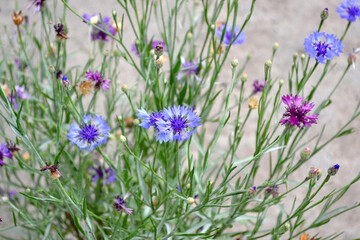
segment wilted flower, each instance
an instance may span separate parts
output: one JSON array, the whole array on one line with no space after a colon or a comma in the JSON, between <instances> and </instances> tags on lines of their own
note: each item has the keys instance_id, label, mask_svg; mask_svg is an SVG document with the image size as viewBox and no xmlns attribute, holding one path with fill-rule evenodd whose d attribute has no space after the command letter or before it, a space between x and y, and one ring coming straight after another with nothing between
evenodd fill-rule
<instances>
[{"instance_id":1,"label":"wilted flower","mask_svg":"<svg viewBox=\"0 0 360 240\"><path fill-rule=\"evenodd\" d=\"M309 35L309 37L305 39L304 44L305 48L305 52L312 58L316 58L317 62L325 64L325 60L330 60L335 56L339 56L339 53L342 53L342 48L344 48L341 41L333 34L328 34L324 32L322 32L314 31L313 33ZM323 38L325 40L322 42Z\"/></svg>"},{"instance_id":2,"label":"wilted flower","mask_svg":"<svg viewBox=\"0 0 360 240\"><path fill-rule=\"evenodd\" d=\"M95 147L107 142L107 138L109 137L109 133L110 129L108 125L104 119L100 116L94 115L94 119L90 114L88 115L84 115L83 120L81 126L80 126L75 122L71 124L68 135L68 139L70 140L71 144L76 144L80 150L86 149L92 151Z\"/></svg>"},{"instance_id":3,"label":"wilted flower","mask_svg":"<svg viewBox=\"0 0 360 240\"><path fill-rule=\"evenodd\" d=\"M34 13L36 13L40 11L45 5L45 0L29 0L33 2L33 3L26 7L29 8L35 5L35 8Z\"/></svg>"},{"instance_id":4,"label":"wilted flower","mask_svg":"<svg viewBox=\"0 0 360 240\"><path fill-rule=\"evenodd\" d=\"M56 33L56 38L59 40L66 39L68 38L64 30L64 28L63 24L59 23L57 24L56 24L53 26Z\"/></svg>"},{"instance_id":5,"label":"wilted flower","mask_svg":"<svg viewBox=\"0 0 360 240\"><path fill-rule=\"evenodd\" d=\"M261 83L259 80L255 80L253 84L253 93L255 94L259 92L262 92L265 84L265 81L261 81Z\"/></svg>"},{"instance_id":6,"label":"wilted flower","mask_svg":"<svg viewBox=\"0 0 360 240\"><path fill-rule=\"evenodd\" d=\"M16 144L17 143L7 142L6 147L10 152L13 156L14 154L15 156L16 152L20 151L20 148L17 147Z\"/></svg>"},{"instance_id":7,"label":"wilted flower","mask_svg":"<svg viewBox=\"0 0 360 240\"><path fill-rule=\"evenodd\" d=\"M134 124L134 118L130 116L131 117L128 117L124 119L125 127L130 128L132 128Z\"/></svg>"},{"instance_id":8,"label":"wilted flower","mask_svg":"<svg viewBox=\"0 0 360 240\"><path fill-rule=\"evenodd\" d=\"M4 157L11 158L12 156L11 152L9 150L6 146L7 145L6 143L2 143L0 146L0 167L4 166L5 165L7 164L3 162L4 158Z\"/></svg>"},{"instance_id":9,"label":"wilted flower","mask_svg":"<svg viewBox=\"0 0 360 240\"><path fill-rule=\"evenodd\" d=\"M90 94L93 88L93 82L91 81L84 81L79 84L79 89L82 94L86 96L86 95Z\"/></svg>"},{"instance_id":10,"label":"wilted flower","mask_svg":"<svg viewBox=\"0 0 360 240\"><path fill-rule=\"evenodd\" d=\"M89 69L86 73L85 78L86 78L94 82L94 86L95 90L99 90L102 86L103 90L106 90L110 88L109 82L110 84L111 80L107 79L103 79L103 78L102 74L97 71L95 72L93 72Z\"/></svg>"},{"instance_id":11,"label":"wilted flower","mask_svg":"<svg viewBox=\"0 0 360 240\"><path fill-rule=\"evenodd\" d=\"M282 124L287 124L291 126L297 125L296 126L300 128L301 128L303 123L303 127L307 127L312 125L310 124L316 124L316 119L317 121L318 114L314 115L311 115L307 116L306 114L311 111L315 104L311 103L303 102L302 98L296 95L295 96L291 95L287 95L282 97L283 102L287 105L286 110L286 111L283 115L283 119L279 122Z\"/></svg>"},{"instance_id":12,"label":"wilted flower","mask_svg":"<svg viewBox=\"0 0 360 240\"><path fill-rule=\"evenodd\" d=\"M332 176L336 175L340 167L340 165L338 164L336 164L334 165L328 169L328 173L331 177Z\"/></svg>"},{"instance_id":13,"label":"wilted flower","mask_svg":"<svg viewBox=\"0 0 360 240\"><path fill-rule=\"evenodd\" d=\"M14 11L11 16L12 16L12 19L14 23L15 24L19 26L23 22L24 18L23 13L22 15L22 11L14 12L16 11Z\"/></svg>"},{"instance_id":14,"label":"wilted flower","mask_svg":"<svg viewBox=\"0 0 360 240\"><path fill-rule=\"evenodd\" d=\"M100 180L101 178L102 184L109 184L115 181L116 180L116 176L114 172L111 168L103 168L100 166L96 168L92 167L88 168L92 170L93 170L97 173L92 177L92 182L96 182L99 178Z\"/></svg>"},{"instance_id":15,"label":"wilted flower","mask_svg":"<svg viewBox=\"0 0 360 240\"><path fill-rule=\"evenodd\" d=\"M46 161L46 166L42 166L40 170L41 171L51 170L50 171L51 177L54 179L58 179L60 177L64 177L58 169L59 169L59 162L57 161L55 165L49 165Z\"/></svg>"},{"instance_id":16,"label":"wilted flower","mask_svg":"<svg viewBox=\"0 0 360 240\"><path fill-rule=\"evenodd\" d=\"M216 30L216 35L220 37L220 42L223 37L223 39L222 43L226 45L230 45L231 41L233 41L233 44L241 44L245 42L246 38L246 36L244 32L242 31L240 34L238 33L240 32L240 28L237 25L233 28L229 23L225 28L225 24L221 24L217 31Z\"/></svg>"},{"instance_id":17,"label":"wilted flower","mask_svg":"<svg viewBox=\"0 0 360 240\"><path fill-rule=\"evenodd\" d=\"M151 125L157 130L157 140L161 142L159 143L177 140L179 141L189 140L191 135L195 132L197 127L201 125L199 122L200 121L200 117L196 115L193 108L190 108L186 106L175 106L175 105L171 108L165 108L159 112L153 112L152 114L148 114L143 108L138 109L138 118L143 121L139 126L140 126L148 130Z\"/></svg>"},{"instance_id":18,"label":"wilted flower","mask_svg":"<svg viewBox=\"0 0 360 240\"><path fill-rule=\"evenodd\" d=\"M3 221L0 217L0 222L4 222Z\"/></svg>"},{"instance_id":19,"label":"wilted flower","mask_svg":"<svg viewBox=\"0 0 360 240\"><path fill-rule=\"evenodd\" d=\"M115 199L114 207L119 211L123 210L130 215L133 213L133 209L131 209L126 206L126 202L125 200L129 194L126 194L124 198L119 197L121 196L116 196Z\"/></svg>"},{"instance_id":20,"label":"wilted flower","mask_svg":"<svg viewBox=\"0 0 360 240\"><path fill-rule=\"evenodd\" d=\"M252 95L249 99L248 103L248 107L251 109L257 109L259 104L259 99L257 97L253 96Z\"/></svg>"},{"instance_id":21,"label":"wilted flower","mask_svg":"<svg viewBox=\"0 0 360 240\"><path fill-rule=\"evenodd\" d=\"M272 194L273 198L276 198L279 194L279 189L278 185L273 185L265 189L265 193L268 194Z\"/></svg>"},{"instance_id":22,"label":"wilted flower","mask_svg":"<svg viewBox=\"0 0 360 240\"><path fill-rule=\"evenodd\" d=\"M101 21L100 22L100 18L99 14L93 14L92 16L88 14L84 14L83 17L85 19L89 22L95 25L104 31L99 30L93 26L91 32L91 37L92 41L98 40L103 41L107 41L108 39L107 40L108 35L104 32L106 30L105 29ZM116 29L108 22L110 22L110 18L109 17L105 17L101 19L103 20L105 26L111 35L115 35Z\"/></svg>"},{"instance_id":23,"label":"wilted flower","mask_svg":"<svg viewBox=\"0 0 360 240\"><path fill-rule=\"evenodd\" d=\"M360 20L360 15L359 2L356 0L343 0L341 4L337 7L337 12L343 20L344 18L346 19L351 22L352 22L356 21L356 17L358 17Z\"/></svg>"}]
</instances>

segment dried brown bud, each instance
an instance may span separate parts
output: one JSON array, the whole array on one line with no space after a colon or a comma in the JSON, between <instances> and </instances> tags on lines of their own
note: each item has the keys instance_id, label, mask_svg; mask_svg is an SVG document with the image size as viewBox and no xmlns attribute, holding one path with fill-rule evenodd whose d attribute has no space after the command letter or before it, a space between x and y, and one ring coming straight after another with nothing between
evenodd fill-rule
<instances>
[{"instance_id":1,"label":"dried brown bud","mask_svg":"<svg viewBox=\"0 0 360 240\"><path fill-rule=\"evenodd\" d=\"M24 18L23 13L22 15L22 11L14 12L16 11L14 11L11 16L12 16L12 19L14 23L15 24L19 26L23 22Z\"/></svg>"}]
</instances>

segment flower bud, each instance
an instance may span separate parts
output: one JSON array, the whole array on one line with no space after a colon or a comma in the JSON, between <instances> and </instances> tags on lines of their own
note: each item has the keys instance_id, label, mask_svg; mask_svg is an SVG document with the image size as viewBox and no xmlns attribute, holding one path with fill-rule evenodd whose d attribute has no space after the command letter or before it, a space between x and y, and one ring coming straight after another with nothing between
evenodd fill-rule
<instances>
[{"instance_id":1,"label":"flower bud","mask_svg":"<svg viewBox=\"0 0 360 240\"><path fill-rule=\"evenodd\" d=\"M99 21L99 16L97 15L94 16L90 18L90 23L95 24L97 24Z\"/></svg>"},{"instance_id":2,"label":"flower bud","mask_svg":"<svg viewBox=\"0 0 360 240\"><path fill-rule=\"evenodd\" d=\"M163 84L167 84L168 80L167 78L164 78L163 82L165 83Z\"/></svg>"},{"instance_id":3,"label":"flower bud","mask_svg":"<svg viewBox=\"0 0 360 240\"><path fill-rule=\"evenodd\" d=\"M298 55L297 51L296 53L295 51L293 54L293 60L295 61L297 59Z\"/></svg>"},{"instance_id":4,"label":"flower bud","mask_svg":"<svg viewBox=\"0 0 360 240\"><path fill-rule=\"evenodd\" d=\"M117 11L116 10L112 10L112 15L115 19L117 16Z\"/></svg>"},{"instance_id":5,"label":"flower bud","mask_svg":"<svg viewBox=\"0 0 360 240\"><path fill-rule=\"evenodd\" d=\"M308 160L311 154L311 149L308 147L307 147L303 149L300 154L300 160L303 161Z\"/></svg>"},{"instance_id":6,"label":"flower bud","mask_svg":"<svg viewBox=\"0 0 360 240\"><path fill-rule=\"evenodd\" d=\"M231 66L234 68L236 68L239 62L237 58L235 56L231 62Z\"/></svg>"},{"instance_id":7,"label":"flower bud","mask_svg":"<svg viewBox=\"0 0 360 240\"><path fill-rule=\"evenodd\" d=\"M309 172L309 177L307 178L311 179L315 179L315 177L317 181L318 180L321 178L322 174L322 170L320 169L318 169L314 167L312 167Z\"/></svg>"},{"instance_id":8,"label":"flower bud","mask_svg":"<svg viewBox=\"0 0 360 240\"><path fill-rule=\"evenodd\" d=\"M51 73L55 73L55 67L51 65L49 67L49 72Z\"/></svg>"},{"instance_id":9,"label":"flower bud","mask_svg":"<svg viewBox=\"0 0 360 240\"><path fill-rule=\"evenodd\" d=\"M123 143L126 142L126 137L122 135L119 136L121 137L119 137L121 142Z\"/></svg>"},{"instance_id":10,"label":"flower bud","mask_svg":"<svg viewBox=\"0 0 360 240\"><path fill-rule=\"evenodd\" d=\"M350 53L348 57L348 64L355 64L356 60L356 55L354 53Z\"/></svg>"},{"instance_id":11,"label":"flower bud","mask_svg":"<svg viewBox=\"0 0 360 240\"><path fill-rule=\"evenodd\" d=\"M250 54L247 55L247 60L250 60L252 57L252 55Z\"/></svg>"},{"instance_id":12,"label":"flower bud","mask_svg":"<svg viewBox=\"0 0 360 240\"><path fill-rule=\"evenodd\" d=\"M132 128L134 124L133 123L134 120L133 117L128 117L124 119L125 125L127 128Z\"/></svg>"},{"instance_id":13,"label":"flower bud","mask_svg":"<svg viewBox=\"0 0 360 240\"><path fill-rule=\"evenodd\" d=\"M70 84L70 83L67 77L65 76L62 77L62 82L64 86L68 87Z\"/></svg>"},{"instance_id":14,"label":"flower bud","mask_svg":"<svg viewBox=\"0 0 360 240\"><path fill-rule=\"evenodd\" d=\"M128 88L129 87L125 84L122 85L122 90L123 92L127 92Z\"/></svg>"},{"instance_id":15,"label":"flower bud","mask_svg":"<svg viewBox=\"0 0 360 240\"><path fill-rule=\"evenodd\" d=\"M7 196L3 196L2 199L3 202L6 203L9 201L9 200Z\"/></svg>"},{"instance_id":16,"label":"flower bud","mask_svg":"<svg viewBox=\"0 0 360 240\"><path fill-rule=\"evenodd\" d=\"M23 22L24 18L24 15L23 17L22 11L16 12L14 11L11 16L12 16L12 19L14 23L15 24L19 26Z\"/></svg>"},{"instance_id":17,"label":"flower bud","mask_svg":"<svg viewBox=\"0 0 360 240\"><path fill-rule=\"evenodd\" d=\"M29 160L30 156L31 155L27 152L25 152L22 154L22 158L26 161Z\"/></svg>"},{"instance_id":18,"label":"flower bud","mask_svg":"<svg viewBox=\"0 0 360 240\"><path fill-rule=\"evenodd\" d=\"M256 194L257 189L256 186L254 186L250 188L248 192L248 194L250 197L254 197Z\"/></svg>"},{"instance_id":19,"label":"flower bud","mask_svg":"<svg viewBox=\"0 0 360 240\"><path fill-rule=\"evenodd\" d=\"M133 123L135 124L133 125L138 125L139 124L139 120L138 119L134 119Z\"/></svg>"},{"instance_id":20,"label":"flower bud","mask_svg":"<svg viewBox=\"0 0 360 240\"><path fill-rule=\"evenodd\" d=\"M248 107L251 109L257 109L259 104L259 99L257 97L253 96L251 98L250 96L248 103Z\"/></svg>"},{"instance_id":21,"label":"flower bud","mask_svg":"<svg viewBox=\"0 0 360 240\"><path fill-rule=\"evenodd\" d=\"M187 201L189 204L193 204L195 201L195 199L191 197L189 197L188 199L187 197Z\"/></svg>"},{"instance_id":22,"label":"flower bud","mask_svg":"<svg viewBox=\"0 0 360 240\"><path fill-rule=\"evenodd\" d=\"M272 61L271 60L267 60L265 64L266 67L270 68L272 65Z\"/></svg>"},{"instance_id":23,"label":"flower bud","mask_svg":"<svg viewBox=\"0 0 360 240\"><path fill-rule=\"evenodd\" d=\"M117 118L120 122L123 118L121 115L118 115Z\"/></svg>"},{"instance_id":24,"label":"flower bud","mask_svg":"<svg viewBox=\"0 0 360 240\"><path fill-rule=\"evenodd\" d=\"M279 80L279 85L282 86L284 84L284 80L282 79Z\"/></svg>"},{"instance_id":25,"label":"flower bud","mask_svg":"<svg viewBox=\"0 0 360 240\"><path fill-rule=\"evenodd\" d=\"M290 225L291 224L287 223L285 224L279 229L278 234L278 235L282 235L290 229Z\"/></svg>"},{"instance_id":26,"label":"flower bud","mask_svg":"<svg viewBox=\"0 0 360 240\"><path fill-rule=\"evenodd\" d=\"M322 20L326 20L328 17L328 8L324 8L324 9L321 13L320 15L321 19Z\"/></svg>"},{"instance_id":27,"label":"flower bud","mask_svg":"<svg viewBox=\"0 0 360 240\"><path fill-rule=\"evenodd\" d=\"M273 46L273 50L276 51L279 47L279 43L275 42Z\"/></svg>"},{"instance_id":28,"label":"flower bud","mask_svg":"<svg viewBox=\"0 0 360 240\"><path fill-rule=\"evenodd\" d=\"M329 168L328 170L328 174L331 176L332 176L336 175L340 167L340 166L339 164L335 164L335 165Z\"/></svg>"},{"instance_id":29,"label":"flower bud","mask_svg":"<svg viewBox=\"0 0 360 240\"><path fill-rule=\"evenodd\" d=\"M158 43L155 47L154 52L155 50L155 54L157 57L161 57L159 56L163 55L164 49L162 44L160 43Z\"/></svg>"},{"instance_id":30,"label":"flower bud","mask_svg":"<svg viewBox=\"0 0 360 240\"><path fill-rule=\"evenodd\" d=\"M192 39L193 34L190 32L188 32L187 37L188 39Z\"/></svg>"},{"instance_id":31,"label":"flower bud","mask_svg":"<svg viewBox=\"0 0 360 240\"><path fill-rule=\"evenodd\" d=\"M304 55L306 54L301 54L300 56L302 60L304 60L306 56Z\"/></svg>"},{"instance_id":32,"label":"flower bud","mask_svg":"<svg viewBox=\"0 0 360 240\"><path fill-rule=\"evenodd\" d=\"M241 81L244 82L246 82L248 77L246 73L244 73L241 77Z\"/></svg>"}]
</instances>

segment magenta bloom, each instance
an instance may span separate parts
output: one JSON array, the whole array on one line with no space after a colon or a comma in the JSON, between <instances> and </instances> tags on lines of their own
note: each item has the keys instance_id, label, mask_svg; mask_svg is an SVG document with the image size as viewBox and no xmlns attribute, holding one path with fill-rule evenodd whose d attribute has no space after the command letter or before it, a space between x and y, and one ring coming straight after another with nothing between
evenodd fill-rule
<instances>
[{"instance_id":1,"label":"magenta bloom","mask_svg":"<svg viewBox=\"0 0 360 240\"><path fill-rule=\"evenodd\" d=\"M262 92L264 87L265 81L261 81L261 82L257 80L255 80L253 84L253 89L254 87L253 92L255 94L259 92Z\"/></svg>"},{"instance_id":2,"label":"magenta bloom","mask_svg":"<svg viewBox=\"0 0 360 240\"><path fill-rule=\"evenodd\" d=\"M133 209L131 209L126 206L126 202L125 200L128 195L127 195L123 198L122 198L118 196L115 197L115 200L114 207L119 211L123 210L130 215L133 213Z\"/></svg>"},{"instance_id":3,"label":"magenta bloom","mask_svg":"<svg viewBox=\"0 0 360 240\"><path fill-rule=\"evenodd\" d=\"M294 126L295 125L300 128L302 123L304 128L305 127L311 126L311 124L316 124L316 119L317 121L318 114L314 115L311 115L307 116L306 114L311 111L311 110L314 106L314 103L309 103L305 102L302 98L296 95L295 96L289 95L287 95L282 97L283 102L287 105L286 111L283 116L283 119L279 122L282 124L286 124L290 126Z\"/></svg>"},{"instance_id":4,"label":"magenta bloom","mask_svg":"<svg viewBox=\"0 0 360 240\"><path fill-rule=\"evenodd\" d=\"M7 164L3 162L4 157L11 158L12 156L12 155L7 147L6 148L7 144L6 143L2 143L0 146L0 167L4 166L5 165Z\"/></svg>"},{"instance_id":5,"label":"magenta bloom","mask_svg":"<svg viewBox=\"0 0 360 240\"><path fill-rule=\"evenodd\" d=\"M86 78L94 82L95 84L94 86L95 90L99 90L102 86L103 90L106 90L110 88L109 82L110 84L111 80L107 79L103 79L103 78L102 74L97 71L95 72L93 72L89 69L88 73L87 71L85 77Z\"/></svg>"}]
</instances>

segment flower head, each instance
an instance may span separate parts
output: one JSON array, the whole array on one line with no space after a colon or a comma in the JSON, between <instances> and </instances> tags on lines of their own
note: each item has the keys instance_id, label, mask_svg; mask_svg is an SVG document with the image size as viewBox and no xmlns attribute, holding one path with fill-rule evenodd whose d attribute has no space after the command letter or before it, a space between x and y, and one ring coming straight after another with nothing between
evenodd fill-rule
<instances>
[{"instance_id":1,"label":"flower head","mask_svg":"<svg viewBox=\"0 0 360 240\"><path fill-rule=\"evenodd\" d=\"M316 58L317 62L325 64L325 60L330 60L335 56L339 56L339 53L342 53L342 48L344 48L341 41L333 34L328 34L324 32L322 32L314 31L313 33L309 35L309 37L305 39L304 44L305 48L305 52L312 58ZM321 41L324 40L323 42Z\"/></svg>"},{"instance_id":2,"label":"flower head","mask_svg":"<svg viewBox=\"0 0 360 240\"><path fill-rule=\"evenodd\" d=\"M0 167L1 167L5 165L7 165L3 162L4 158L4 157L11 158L12 156L12 155L9 149L6 147L7 145L6 143L2 143L0 146Z\"/></svg>"},{"instance_id":3,"label":"flower head","mask_svg":"<svg viewBox=\"0 0 360 240\"><path fill-rule=\"evenodd\" d=\"M32 1L32 2L33 3L26 7L29 8L35 5L35 8L34 13L38 13L45 5L45 0L29 0Z\"/></svg>"},{"instance_id":4,"label":"flower head","mask_svg":"<svg viewBox=\"0 0 360 240\"><path fill-rule=\"evenodd\" d=\"M136 116L143 121L139 125L146 129L152 126L157 130L157 140L161 142L159 143L177 140L179 141L189 140L191 135L195 132L197 127L201 125L199 122L200 121L200 117L196 115L193 108L186 106L174 106L173 107L165 108L162 111L149 114L142 108Z\"/></svg>"},{"instance_id":5,"label":"flower head","mask_svg":"<svg viewBox=\"0 0 360 240\"><path fill-rule=\"evenodd\" d=\"M302 123L304 128L305 127L311 126L311 124L316 124L316 119L317 121L318 114L314 115L311 115L307 116L306 114L311 111L311 110L314 106L314 103L308 103L304 101L304 103L302 98L296 95L295 96L291 95L287 95L282 97L283 102L287 105L286 110L286 111L283 115L283 119L279 122L282 124L287 124L291 126L295 125L300 128Z\"/></svg>"},{"instance_id":6,"label":"flower head","mask_svg":"<svg viewBox=\"0 0 360 240\"><path fill-rule=\"evenodd\" d=\"M94 27L92 27L91 33L91 37L92 41L98 40L101 41L107 41L108 36L105 32L104 24L111 35L115 35L116 31L116 29L110 23L110 19L111 18L107 17L102 18L104 25L102 23L100 20L100 18L99 14L94 14L92 15L88 14L84 14L83 17L85 19L89 22L95 25L104 31L100 31L100 30Z\"/></svg>"},{"instance_id":7,"label":"flower head","mask_svg":"<svg viewBox=\"0 0 360 240\"><path fill-rule=\"evenodd\" d=\"M351 22L357 21L356 20L356 18L357 16L360 20L360 13L359 4L358 0L343 0L341 4L337 7L337 12L343 20L344 18L346 19Z\"/></svg>"},{"instance_id":8,"label":"flower head","mask_svg":"<svg viewBox=\"0 0 360 240\"><path fill-rule=\"evenodd\" d=\"M94 176L93 174L92 181L92 182L96 182L99 179L101 179L104 186L105 182L107 184L109 184L115 181L116 180L116 176L114 172L111 168L102 168L100 165L98 168L90 167L90 169L95 171L96 172Z\"/></svg>"},{"instance_id":9,"label":"flower head","mask_svg":"<svg viewBox=\"0 0 360 240\"><path fill-rule=\"evenodd\" d=\"M54 179L58 179L60 177L64 177L58 169L59 169L59 163L58 161L53 165L49 165L46 161L46 166L42 166L40 170L41 171L51 170L50 171L51 177Z\"/></svg>"},{"instance_id":10,"label":"flower head","mask_svg":"<svg viewBox=\"0 0 360 240\"><path fill-rule=\"evenodd\" d=\"M66 39L68 38L65 32L63 24L59 23L57 24L56 24L53 26L56 33L56 38L59 40Z\"/></svg>"},{"instance_id":11,"label":"flower head","mask_svg":"<svg viewBox=\"0 0 360 240\"><path fill-rule=\"evenodd\" d=\"M151 42L151 50L155 49L157 45L161 45L162 47L162 51L164 52L168 52L168 50L165 43L163 41L157 40L155 40ZM133 51L137 56L141 56L139 55L142 50L143 49L138 49L138 48L141 44L141 42L137 40L137 42L134 42L132 45L131 51ZM144 43L146 44L147 42L145 39Z\"/></svg>"},{"instance_id":12,"label":"flower head","mask_svg":"<svg viewBox=\"0 0 360 240\"><path fill-rule=\"evenodd\" d=\"M259 80L255 80L253 84L253 93L255 94L259 92L262 92L265 84L265 81L261 81L261 83Z\"/></svg>"},{"instance_id":13,"label":"flower head","mask_svg":"<svg viewBox=\"0 0 360 240\"><path fill-rule=\"evenodd\" d=\"M194 76L197 81L200 82L201 80L201 79L198 75L201 69L200 62L200 60L197 61L199 62L191 62L187 61L187 63L183 57L181 57L181 66L180 71L177 77L178 80L183 79L181 78L188 76L186 77Z\"/></svg>"},{"instance_id":14,"label":"flower head","mask_svg":"<svg viewBox=\"0 0 360 240\"><path fill-rule=\"evenodd\" d=\"M336 164L334 165L328 169L328 173L331 177L332 176L336 175L340 167L340 165L338 164Z\"/></svg>"},{"instance_id":15,"label":"flower head","mask_svg":"<svg viewBox=\"0 0 360 240\"><path fill-rule=\"evenodd\" d=\"M133 209L131 209L126 206L126 202L125 200L128 195L127 195L123 198L119 197L121 196L116 196L115 198L114 207L115 207L117 211L119 211L123 210L130 215L133 213Z\"/></svg>"},{"instance_id":16,"label":"flower head","mask_svg":"<svg viewBox=\"0 0 360 240\"><path fill-rule=\"evenodd\" d=\"M86 73L85 77L93 82L94 82L94 86L95 90L99 90L102 86L103 90L106 90L110 88L109 82L110 84L111 80L107 79L103 79L103 78L102 74L97 71L95 72L93 72L89 69Z\"/></svg>"},{"instance_id":17,"label":"flower head","mask_svg":"<svg viewBox=\"0 0 360 240\"><path fill-rule=\"evenodd\" d=\"M86 149L92 151L96 146L100 146L102 143L106 143L109 135L110 128L104 119L100 116L94 115L94 117L90 115L84 115L83 120L80 126L75 122L71 124L68 135L68 139L70 140L71 144L76 144L80 150Z\"/></svg>"},{"instance_id":18,"label":"flower head","mask_svg":"<svg viewBox=\"0 0 360 240\"><path fill-rule=\"evenodd\" d=\"M265 194L272 194L273 198L276 198L279 194L279 189L278 185L273 185L265 189Z\"/></svg>"},{"instance_id":19,"label":"flower head","mask_svg":"<svg viewBox=\"0 0 360 240\"><path fill-rule=\"evenodd\" d=\"M6 147L10 152L13 156L14 154L15 156L16 152L20 151L20 148L17 147L16 144L17 143L7 142Z\"/></svg>"},{"instance_id":20,"label":"flower head","mask_svg":"<svg viewBox=\"0 0 360 240\"><path fill-rule=\"evenodd\" d=\"M221 24L219 28L217 29L216 34L216 35L220 37L220 39L223 38L223 42L222 43L226 45L230 45L231 41L233 41L233 44L242 44L245 42L246 38L246 36L244 32L242 31L240 34L240 28L236 25L233 31L233 27L230 25L229 24L225 26L225 24Z\"/></svg>"}]
</instances>

